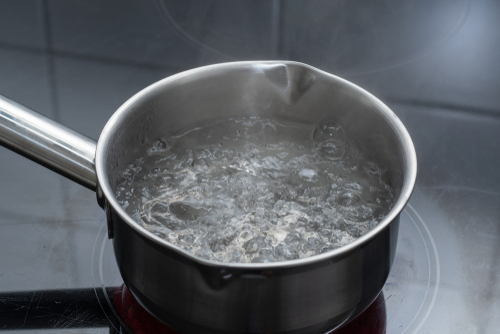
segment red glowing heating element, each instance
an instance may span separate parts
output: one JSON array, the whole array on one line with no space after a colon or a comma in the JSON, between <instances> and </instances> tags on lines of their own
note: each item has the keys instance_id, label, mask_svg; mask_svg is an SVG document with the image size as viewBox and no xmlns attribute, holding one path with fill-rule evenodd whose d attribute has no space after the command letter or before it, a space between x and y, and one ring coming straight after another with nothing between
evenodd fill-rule
<instances>
[{"instance_id":1,"label":"red glowing heating element","mask_svg":"<svg viewBox=\"0 0 500 334\"><path fill-rule=\"evenodd\" d=\"M136 300L126 286L115 292L113 296L113 300L118 312L129 329L136 334L181 334L162 323L144 309ZM360 315L348 324L332 333L333 334L384 334L386 331L386 314L383 296L379 294L379 297Z\"/></svg>"}]
</instances>

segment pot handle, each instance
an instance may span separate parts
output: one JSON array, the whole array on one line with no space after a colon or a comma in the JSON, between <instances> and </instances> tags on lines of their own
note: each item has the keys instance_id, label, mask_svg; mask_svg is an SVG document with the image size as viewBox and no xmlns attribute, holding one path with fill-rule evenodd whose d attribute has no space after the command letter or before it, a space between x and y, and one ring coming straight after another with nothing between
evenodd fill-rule
<instances>
[{"instance_id":1,"label":"pot handle","mask_svg":"<svg viewBox=\"0 0 500 334\"><path fill-rule=\"evenodd\" d=\"M96 192L97 182L94 163L96 148L96 142L89 138L45 117L34 111L0 95L0 145L10 149Z\"/></svg>"}]
</instances>

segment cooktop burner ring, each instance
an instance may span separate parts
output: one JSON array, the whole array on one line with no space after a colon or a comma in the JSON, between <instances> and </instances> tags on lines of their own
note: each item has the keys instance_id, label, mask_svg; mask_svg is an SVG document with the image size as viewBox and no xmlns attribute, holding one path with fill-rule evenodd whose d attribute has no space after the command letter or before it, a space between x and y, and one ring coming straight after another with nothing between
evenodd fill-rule
<instances>
[{"instance_id":1,"label":"cooktop burner ring","mask_svg":"<svg viewBox=\"0 0 500 334\"><path fill-rule=\"evenodd\" d=\"M434 305L438 293L440 278L440 266L439 257L434 239L427 225L418 211L409 203L401 215L400 229L396 257L388 279L383 289L386 300L387 312L388 333L392 333L391 327L395 333L408 334L417 333L428 317ZM421 284L426 286L425 291L420 290ZM419 286L409 284L419 282Z\"/></svg>"}]
</instances>

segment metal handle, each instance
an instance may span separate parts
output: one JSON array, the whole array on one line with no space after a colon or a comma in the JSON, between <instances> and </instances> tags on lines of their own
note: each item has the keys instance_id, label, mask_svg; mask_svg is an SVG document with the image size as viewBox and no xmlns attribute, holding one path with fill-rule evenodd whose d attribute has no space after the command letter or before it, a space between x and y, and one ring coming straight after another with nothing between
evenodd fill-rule
<instances>
[{"instance_id":1,"label":"metal handle","mask_svg":"<svg viewBox=\"0 0 500 334\"><path fill-rule=\"evenodd\" d=\"M0 144L88 188L96 192L97 181L94 164L96 145L95 141L64 126L53 121L34 111L0 95Z\"/></svg>"}]
</instances>

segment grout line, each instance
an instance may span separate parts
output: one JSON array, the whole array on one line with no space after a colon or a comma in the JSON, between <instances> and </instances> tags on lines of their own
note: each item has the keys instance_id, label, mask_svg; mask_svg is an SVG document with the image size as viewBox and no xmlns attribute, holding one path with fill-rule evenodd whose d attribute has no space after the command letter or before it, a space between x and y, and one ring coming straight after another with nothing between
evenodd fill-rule
<instances>
[{"instance_id":1,"label":"grout line","mask_svg":"<svg viewBox=\"0 0 500 334\"><path fill-rule=\"evenodd\" d=\"M92 55L85 55L70 51L55 50L52 48L50 52L53 57L61 57L79 60L98 62L107 64L127 66L150 70L156 70L172 72L179 72L188 69L187 67L179 66L166 66L153 63L142 62L138 62L122 59ZM11 51L15 51L39 55L43 55L47 53L46 49L29 46L18 45L14 43L0 42L0 49Z\"/></svg>"}]
</instances>

